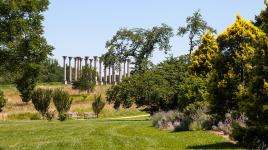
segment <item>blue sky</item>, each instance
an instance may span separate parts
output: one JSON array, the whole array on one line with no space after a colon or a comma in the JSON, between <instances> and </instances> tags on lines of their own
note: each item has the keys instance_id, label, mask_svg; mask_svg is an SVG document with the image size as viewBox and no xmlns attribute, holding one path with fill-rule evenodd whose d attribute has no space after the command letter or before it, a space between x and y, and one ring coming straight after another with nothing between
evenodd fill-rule
<instances>
[{"instance_id":1,"label":"blue sky","mask_svg":"<svg viewBox=\"0 0 268 150\"><path fill-rule=\"evenodd\" d=\"M49 10L44 13L45 17L44 25L45 29L45 36L50 44L54 46L53 57L57 59L62 63L62 56L98 56L106 52L105 45L106 41L112 38L116 31L123 27L132 28L150 28L164 23L171 26L176 31L179 26L184 26L186 25L185 21L186 17L192 15L194 11L200 9L204 19L208 22L209 25L216 29L219 34L221 32L234 22L236 14L240 14L244 18L251 20L265 7L263 0L193 0L109 0L56 0L51 0L50 3ZM174 36L171 40L172 49L170 53L176 56L187 53L189 48L187 37L181 38ZM155 64L169 56L165 55L161 52L155 52L152 59Z\"/></svg>"}]
</instances>

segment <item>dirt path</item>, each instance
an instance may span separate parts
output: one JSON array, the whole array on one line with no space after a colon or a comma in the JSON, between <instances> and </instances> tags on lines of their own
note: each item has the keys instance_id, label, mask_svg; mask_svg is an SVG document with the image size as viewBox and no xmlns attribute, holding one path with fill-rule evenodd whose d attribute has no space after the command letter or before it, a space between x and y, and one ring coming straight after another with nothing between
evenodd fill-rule
<instances>
[{"instance_id":1,"label":"dirt path","mask_svg":"<svg viewBox=\"0 0 268 150\"><path fill-rule=\"evenodd\" d=\"M111 120L124 119L129 119L143 117L148 117L151 115L147 114L146 115L142 115L132 116L123 117L109 118L103 118L106 119Z\"/></svg>"}]
</instances>

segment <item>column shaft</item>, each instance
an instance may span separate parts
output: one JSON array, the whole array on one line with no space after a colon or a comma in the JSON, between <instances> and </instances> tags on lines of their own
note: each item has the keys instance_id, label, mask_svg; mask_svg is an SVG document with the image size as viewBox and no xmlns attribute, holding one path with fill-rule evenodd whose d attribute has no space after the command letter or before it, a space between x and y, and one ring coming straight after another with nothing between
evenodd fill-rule
<instances>
[{"instance_id":1,"label":"column shaft","mask_svg":"<svg viewBox=\"0 0 268 150\"><path fill-rule=\"evenodd\" d=\"M72 67L71 63L72 57L69 57L69 81L71 84L72 80Z\"/></svg>"},{"instance_id":2,"label":"column shaft","mask_svg":"<svg viewBox=\"0 0 268 150\"><path fill-rule=\"evenodd\" d=\"M66 57L68 56L63 56L63 61L64 75L64 84L67 84L66 73Z\"/></svg>"}]
</instances>

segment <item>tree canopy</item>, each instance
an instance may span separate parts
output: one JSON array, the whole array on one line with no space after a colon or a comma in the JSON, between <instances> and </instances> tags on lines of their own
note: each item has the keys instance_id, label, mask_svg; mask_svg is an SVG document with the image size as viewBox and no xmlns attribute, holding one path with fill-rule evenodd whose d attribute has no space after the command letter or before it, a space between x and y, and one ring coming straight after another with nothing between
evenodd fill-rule
<instances>
[{"instance_id":1,"label":"tree canopy","mask_svg":"<svg viewBox=\"0 0 268 150\"><path fill-rule=\"evenodd\" d=\"M135 66L135 70L140 71L146 69L149 61L149 59L152 55L153 51L157 49L164 51L165 53L170 50L170 39L173 35L172 28L164 24L160 25L162 26L157 26L147 30L142 28L128 29L121 29L113 36L111 40L107 41L106 46L108 52L103 55L104 63L106 66L114 64L117 62L123 62L128 58L132 59Z\"/></svg>"},{"instance_id":2,"label":"tree canopy","mask_svg":"<svg viewBox=\"0 0 268 150\"><path fill-rule=\"evenodd\" d=\"M30 100L31 90L35 85L40 72L40 64L52 53L53 47L48 44L46 40L43 36L43 29L42 22L44 19L42 12L46 11L48 9L49 1L45 0L5 0L0 2L0 15L1 13L0 22L0 67L7 72L11 72L16 78L15 80L18 88L21 93L23 101L27 102Z\"/></svg>"}]
</instances>

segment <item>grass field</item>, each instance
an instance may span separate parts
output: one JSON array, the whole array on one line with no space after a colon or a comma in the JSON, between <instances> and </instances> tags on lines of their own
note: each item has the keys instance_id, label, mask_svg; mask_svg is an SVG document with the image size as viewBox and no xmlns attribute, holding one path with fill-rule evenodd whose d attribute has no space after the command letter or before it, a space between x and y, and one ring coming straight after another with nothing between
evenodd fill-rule
<instances>
[{"instance_id":1,"label":"grass field","mask_svg":"<svg viewBox=\"0 0 268 150\"><path fill-rule=\"evenodd\" d=\"M28 104L22 102L18 91L15 86L16 85L2 85L0 88L4 93L4 94L7 99L8 100L3 112L7 116L7 120L23 120L38 119L38 113L34 108L32 103L31 102L27 103ZM73 99L73 103L70 110L72 112L80 112L78 113L87 112L92 112L92 107L91 105L94 100L94 95L97 94L102 94L103 97L105 97L105 93L108 88L110 87L109 85L105 86L96 86L96 87L93 93L80 92L77 90L73 90L70 85L65 85L61 83L49 83L43 84L45 83L41 84L37 84L39 88L46 88L53 89L58 88L62 89L66 91L71 95ZM106 104L106 105L100 115L100 118L106 118L122 116L128 116L143 115L147 113L142 112L135 108L135 106L129 109L123 109L115 110L112 105ZM54 106L51 102L50 109L51 110L55 110ZM4 120L1 114L0 115L0 120Z\"/></svg>"},{"instance_id":2,"label":"grass field","mask_svg":"<svg viewBox=\"0 0 268 150\"><path fill-rule=\"evenodd\" d=\"M130 150L135 149L139 150L144 149L150 149L154 150L161 149L220 149L238 149L238 147L229 143L223 138L212 133L205 131L178 132L162 131L151 126L150 121L142 120L108 120L100 119L98 120L71 120L64 122L52 121L54 122L40 121L16 121L0 122L0 149L32 149L36 150L43 149L49 149L53 150L60 149L64 150L69 149L85 149L89 150L96 149L126 149Z\"/></svg>"}]
</instances>

